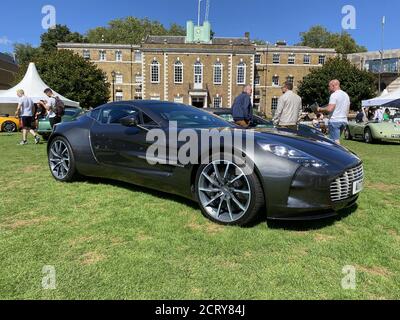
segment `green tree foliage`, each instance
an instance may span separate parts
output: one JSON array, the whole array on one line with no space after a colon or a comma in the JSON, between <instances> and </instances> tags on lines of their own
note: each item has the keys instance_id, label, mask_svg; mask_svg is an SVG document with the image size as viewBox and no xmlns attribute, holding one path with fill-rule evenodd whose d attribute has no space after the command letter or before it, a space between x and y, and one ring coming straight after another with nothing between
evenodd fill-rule
<instances>
[{"instance_id":1,"label":"green tree foliage","mask_svg":"<svg viewBox=\"0 0 400 320\"><path fill-rule=\"evenodd\" d=\"M28 44L15 44L14 47L14 52L18 63L24 65L22 64L27 64L31 61L33 61L34 57L39 54L40 54L41 50L40 48L33 47L32 45Z\"/></svg>"},{"instance_id":2,"label":"green tree foliage","mask_svg":"<svg viewBox=\"0 0 400 320\"><path fill-rule=\"evenodd\" d=\"M177 24L171 24L169 29L157 21L152 21L146 18L145 19L141 19L133 17L127 17L122 19L116 19L109 22L107 27L99 27L92 29L87 32L87 41L90 43L103 43L101 42L120 44L139 44L149 35L173 35L177 36L186 34L185 28Z\"/></svg>"},{"instance_id":3,"label":"green tree foliage","mask_svg":"<svg viewBox=\"0 0 400 320\"><path fill-rule=\"evenodd\" d=\"M320 105L324 105L328 103L330 94L328 88L329 81L337 78L341 83L342 89L348 93L351 99L351 108L356 111L361 105L361 101L372 98L376 92L375 77L372 73L359 69L346 59L338 57L333 59L329 59L325 65L321 68L313 68L310 74L305 77L300 83L298 90L298 94L303 98L303 104L310 105L317 101Z\"/></svg>"},{"instance_id":4,"label":"green tree foliage","mask_svg":"<svg viewBox=\"0 0 400 320\"><path fill-rule=\"evenodd\" d=\"M338 53L343 54L349 54L359 52L364 52L368 50L365 47L358 45L349 33L345 32L339 33L333 33L329 31L324 27L320 25L317 25L310 28L309 31L300 33L301 41L298 45L304 46L308 46L314 48L334 48Z\"/></svg>"},{"instance_id":5,"label":"green tree foliage","mask_svg":"<svg viewBox=\"0 0 400 320\"><path fill-rule=\"evenodd\" d=\"M86 108L98 106L107 102L109 98L109 84L104 81L105 77L105 73L97 68L93 63L87 61L78 55L68 50L61 50L59 51L53 51L49 52L41 51L33 56L32 62L35 62L38 71L44 82L56 91L68 98L75 101L79 101L82 107ZM20 64L20 69L16 81L17 84L23 77L27 71L28 63Z\"/></svg>"},{"instance_id":6,"label":"green tree foliage","mask_svg":"<svg viewBox=\"0 0 400 320\"><path fill-rule=\"evenodd\" d=\"M85 42L85 38L77 32L71 32L67 26L63 25L56 25L56 27L49 30L41 35L41 43L40 47L44 50L49 51L53 50L57 50L57 44L61 42L71 42L80 43Z\"/></svg>"}]
</instances>

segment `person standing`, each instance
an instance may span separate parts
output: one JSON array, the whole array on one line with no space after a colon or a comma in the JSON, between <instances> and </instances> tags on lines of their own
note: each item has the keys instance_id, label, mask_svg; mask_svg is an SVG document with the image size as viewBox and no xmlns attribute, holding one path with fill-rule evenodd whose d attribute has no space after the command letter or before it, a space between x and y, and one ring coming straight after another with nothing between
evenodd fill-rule
<instances>
[{"instance_id":1,"label":"person standing","mask_svg":"<svg viewBox=\"0 0 400 320\"><path fill-rule=\"evenodd\" d=\"M56 124L61 123L62 119L63 118L59 115L57 113L56 107L57 103L57 99L54 95L53 91L49 88L48 88L44 90L44 93L48 96L47 104L42 101L40 103L48 112L48 116L51 127L53 129Z\"/></svg>"},{"instance_id":2,"label":"person standing","mask_svg":"<svg viewBox=\"0 0 400 320\"><path fill-rule=\"evenodd\" d=\"M340 145L340 137L346 127L348 123L348 116L350 109L350 104L351 104L349 95L345 91L341 90L340 81L335 79L329 82L329 89L331 93L329 104L327 107L323 108L318 107L318 112L326 113L331 114L328 127L329 127L329 135L330 139L334 141Z\"/></svg>"},{"instance_id":3,"label":"person standing","mask_svg":"<svg viewBox=\"0 0 400 320\"><path fill-rule=\"evenodd\" d=\"M301 118L302 110L302 99L298 95L293 92L293 84L290 82L285 82L282 88L283 95L279 98L277 110L273 119L274 124L279 127L283 128L287 128L293 130L298 130L298 125Z\"/></svg>"},{"instance_id":4,"label":"person standing","mask_svg":"<svg viewBox=\"0 0 400 320\"><path fill-rule=\"evenodd\" d=\"M242 93L236 98L232 107L232 112L233 118L236 124L244 128L248 128L253 120L253 108L251 100L252 91L252 87L250 85L246 85Z\"/></svg>"},{"instance_id":5,"label":"person standing","mask_svg":"<svg viewBox=\"0 0 400 320\"><path fill-rule=\"evenodd\" d=\"M34 104L31 98L27 97L22 89L17 91L17 96L19 97L18 108L17 106L16 116L20 117L22 126L22 140L19 145L24 145L28 144L27 139L27 135L28 131L34 136L36 145L40 142L40 138L37 134L32 128L32 124L34 120Z\"/></svg>"}]
</instances>

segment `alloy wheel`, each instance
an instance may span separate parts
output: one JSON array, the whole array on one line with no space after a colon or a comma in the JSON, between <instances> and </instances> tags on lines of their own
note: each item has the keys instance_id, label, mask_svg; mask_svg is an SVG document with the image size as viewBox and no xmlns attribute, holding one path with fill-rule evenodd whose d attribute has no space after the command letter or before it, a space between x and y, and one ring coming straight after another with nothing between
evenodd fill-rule
<instances>
[{"instance_id":1,"label":"alloy wheel","mask_svg":"<svg viewBox=\"0 0 400 320\"><path fill-rule=\"evenodd\" d=\"M65 178L68 174L70 170L70 166L71 164L69 151L67 146L64 142L60 140L56 140L51 146L49 159L50 163L50 167L53 174L56 178L61 180Z\"/></svg>"},{"instance_id":2,"label":"alloy wheel","mask_svg":"<svg viewBox=\"0 0 400 320\"><path fill-rule=\"evenodd\" d=\"M242 169L232 162L223 160L219 160L211 163L204 168L201 173L198 184L198 196L202 206L210 216L218 221L225 223L233 223L241 219L246 213L249 208L251 201L251 189L249 181Z\"/></svg>"}]
</instances>

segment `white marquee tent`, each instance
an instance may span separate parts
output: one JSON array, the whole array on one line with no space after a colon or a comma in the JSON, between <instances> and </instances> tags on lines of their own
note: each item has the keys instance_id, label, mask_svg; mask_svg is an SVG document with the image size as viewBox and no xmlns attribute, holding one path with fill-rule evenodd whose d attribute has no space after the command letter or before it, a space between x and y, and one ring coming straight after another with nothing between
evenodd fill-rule
<instances>
[{"instance_id":1,"label":"white marquee tent","mask_svg":"<svg viewBox=\"0 0 400 320\"><path fill-rule=\"evenodd\" d=\"M25 94L32 99L36 104L41 100L46 100L47 96L44 94L44 90L49 87L43 81L39 75L34 63L30 63L26 74L21 82L17 85L11 89L5 90L0 91L0 104L17 104L18 102L17 90L20 89L24 90ZM75 107L79 107L79 103L66 98L59 94L53 90L55 96L57 96L63 101L66 106Z\"/></svg>"},{"instance_id":2,"label":"white marquee tent","mask_svg":"<svg viewBox=\"0 0 400 320\"><path fill-rule=\"evenodd\" d=\"M400 106L400 89L389 93L386 90L381 96L368 100L366 100L362 101L362 106L365 107L376 107L380 106L391 107L395 107Z\"/></svg>"}]
</instances>

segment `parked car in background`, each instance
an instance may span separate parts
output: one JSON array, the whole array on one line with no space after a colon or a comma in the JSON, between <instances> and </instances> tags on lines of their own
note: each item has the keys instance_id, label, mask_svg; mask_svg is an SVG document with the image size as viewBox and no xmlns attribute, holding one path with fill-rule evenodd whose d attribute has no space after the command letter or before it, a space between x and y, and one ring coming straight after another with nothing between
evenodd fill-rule
<instances>
[{"instance_id":1,"label":"parked car in background","mask_svg":"<svg viewBox=\"0 0 400 320\"><path fill-rule=\"evenodd\" d=\"M392 119L389 121L385 121L381 122L375 121L365 122L361 122L351 121L346 128L344 134L346 140L357 140L364 141L367 143L371 143L383 141L392 142L400 142L400 119Z\"/></svg>"},{"instance_id":2,"label":"parked car in background","mask_svg":"<svg viewBox=\"0 0 400 320\"><path fill-rule=\"evenodd\" d=\"M10 116L7 114L3 115L0 115L0 128L1 132L9 132L9 133L18 131L20 126L20 122L18 118L16 117Z\"/></svg>"},{"instance_id":3,"label":"parked car in background","mask_svg":"<svg viewBox=\"0 0 400 320\"><path fill-rule=\"evenodd\" d=\"M65 110L65 114L62 118L62 122L69 122L73 121L78 118L78 117L84 113L83 109L79 107L66 107ZM48 140L48 139L52 132L52 130L48 117L39 120L38 131L37 131L39 135L41 135L44 140Z\"/></svg>"},{"instance_id":4,"label":"parked car in background","mask_svg":"<svg viewBox=\"0 0 400 320\"><path fill-rule=\"evenodd\" d=\"M273 121L265 119L257 115L253 115L253 120L251 126L253 128L264 128L277 130L281 132L293 132L293 130L284 128L275 128L273 122ZM310 137L315 137L327 139L322 132L316 129L311 126L303 125L305 124L300 124L297 133L303 136ZM216 115L220 117L229 122L234 123L232 113L232 109L226 108L209 108L205 109L202 109L208 112Z\"/></svg>"}]
</instances>

